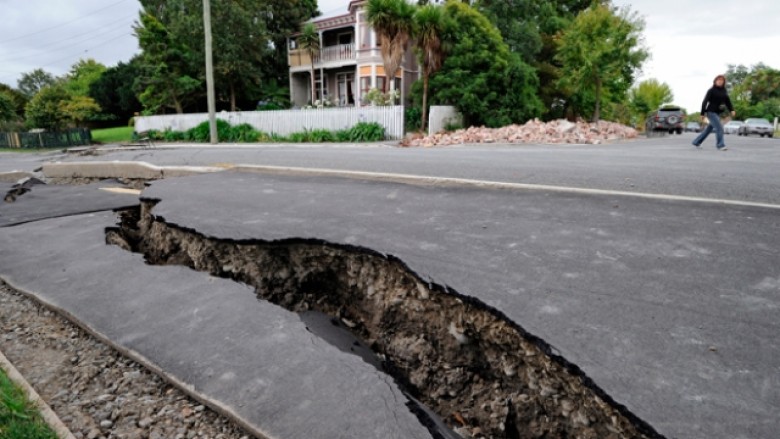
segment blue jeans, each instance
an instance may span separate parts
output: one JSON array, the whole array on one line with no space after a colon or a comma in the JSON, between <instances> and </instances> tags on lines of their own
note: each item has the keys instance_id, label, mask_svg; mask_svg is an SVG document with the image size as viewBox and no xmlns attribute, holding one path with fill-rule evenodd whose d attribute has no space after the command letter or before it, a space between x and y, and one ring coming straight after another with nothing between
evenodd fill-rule
<instances>
[{"instance_id":1,"label":"blue jeans","mask_svg":"<svg viewBox=\"0 0 780 439\"><path fill-rule=\"evenodd\" d=\"M700 146L712 131L715 130L716 134L716 147L719 149L725 147L723 126L722 125L718 114L713 112L707 112L706 116L710 122L707 126L693 142L694 146Z\"/></svg>"}]
</instances>

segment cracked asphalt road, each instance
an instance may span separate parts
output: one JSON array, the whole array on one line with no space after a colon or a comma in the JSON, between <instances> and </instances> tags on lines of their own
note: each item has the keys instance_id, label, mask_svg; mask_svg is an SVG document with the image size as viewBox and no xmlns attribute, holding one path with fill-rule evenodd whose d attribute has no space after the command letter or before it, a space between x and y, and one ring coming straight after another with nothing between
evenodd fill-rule
<instances>
[{"instance_id":1,"label":"cracked asphalt road","mask_svg":"<svg viewBox=\"0 0 780 439\"><path fill-rule=\"evenodd\" d=\"M230 173L159 182L149 192L168 201L162 216L217 236L272 239L307 236L393 253L436 280L503 310L562 351L616 398L669 437L714 438L774 438L780 427L775 413L780 412L780 349L776 336L780 318L780 221L777 210L544 192L499 193L481 190L413 188L395 184L297 177L240 176ZM690 135L598 146L468 146L445 149L398 149L375 147L324 147L276 146L251 149L191 148L117 152L97 157L70 157L66 160L142 160L159 165L207 165L233 163L357 170L690 196L780 204L780 140L728 137L729 152L716 152L712 145L700 152L689 146ZM45 158L24 158L13 165L33 169ZM1 155L0 171L12 167ZM492 289L479 287L491 281Z\"/></svg>"}]
</instances>

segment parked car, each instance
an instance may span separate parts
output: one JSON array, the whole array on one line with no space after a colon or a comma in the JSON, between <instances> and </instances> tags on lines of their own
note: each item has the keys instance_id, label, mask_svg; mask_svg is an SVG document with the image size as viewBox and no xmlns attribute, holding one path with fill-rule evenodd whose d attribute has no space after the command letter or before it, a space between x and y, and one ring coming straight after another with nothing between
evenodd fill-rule
<instances>
[{"instance_id":1,"label":"parked car","mask_svg":"<svg viewBox=\"0 0 780 439\"><path fill-rule=\"evenodd\" d=\"M748 118L745 122L739 129L738 134L741 135L748 136L752 134L756 134L762 137L766 136L773 137L774 133L774 127L768 120L759 118Z\"/></svg>"},{"instance_id":2,"label":"parked car","mask_svg":"<svg viewBox=\"0 0 780 439\"><path fill-rule=\"evenodd\" d=\"M702 128L702 126L697 122L688 122L685 127L685 131L688 132L697 132L695 133L701 132Z\"/></svg>"},{"instance_id":3,"label":"parked car","mask_svg":"<svg viewBox=\"0 0 780 439\"><path fill-rule=\"evenodd\" d=\"M682 134L684 127L684 121L685 115L681 107L674 106L665 106L650 114L646 122L646 128L648 133L659 131L665 131L671 134L673 133Z\"/></svg>"},{"instance_id":4,"label":"parked car","mask_svg":"<svg viewBox=\"0 0 780 439\"><path fill-rule=\"evenodd\" d=\"M723 128L724 128L724 133L727 134L739 134L739 129L743 124L744 126L744 122L735 120L732 120L725 124Z\"/></svg>"}]
</instances>

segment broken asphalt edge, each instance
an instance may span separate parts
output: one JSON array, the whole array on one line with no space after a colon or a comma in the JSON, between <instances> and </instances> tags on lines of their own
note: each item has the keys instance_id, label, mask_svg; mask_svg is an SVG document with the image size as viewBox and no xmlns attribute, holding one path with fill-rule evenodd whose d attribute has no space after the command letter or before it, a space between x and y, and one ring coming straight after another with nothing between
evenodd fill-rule
<instances>
[{"instance_id":1,"label":"broken asphalt edge","mask_svg":"<svg viewBox=\"0 0 780 439\"><path fill-rule=\"evenodd\" d=\"M174 375L168 373L148 358L138 352L116 343L102 333L64 309L44 299L39 295L14 284L9 278L0 274L0 280L24 296L64 318L95 338L99 341L141 365L149 371L155 374L190 397L207 406L219 414L226 417L258 439L277 439L238 414L220 401L210 397L204 393L197 391L192 385L188 384ZM76 439L71 436L64 439Z\"/></svg>"},{"instance_id":2,"label":"broken asphalt edge","mask_svg":"<svg viewBox=\"0 0 780 439\"><path fill-rule=\"evenodd\" d=\"M353 252L381 258L398 264L420 283L427 286L431 291L439 294L452 296L467 304L483 310L504 321L526 340L535 345L546 355L574 376L580 378L584 386L590 389L601 399L625 417L642 433L653 439L667 439L664 435L657 431L652 425L635 414L623 404L617 401L603 389L578 366L557 353L557 349L541 338L529 332L525 328L498 309L474 297L463 294L445 284L441 284L424 279L419 273L411 268L407 263L397 256L361 246L349 244L336 243L321 239L311 238L291 238L267 240L257 238L249 239L233 239L207 235L191 228L170 222L160 215L152 215L158 220L165 223L169 227L203 238L231 244L251 245L266 244L288 245L305 244L329 247L346 252ZM141 196L140 201L156 204L163 200L154 198Z\"/></svg>"},{"instance_id":3,"label":"broken asphalt edge","mask_svg":"<svg viewBox=\"0 0 780 439\"><path fill-rule=\"evenodd\" d=\"M72 433L45 401L40 396L30 384L0 350L0 367L14 384L21 388L26 397L35 407L39 412L44 422L52 429L59 439L76 439Z\"/></svg>"},{"instance_id":4,"label":"broken asphalt edge","mask_svg":"<svg viewBox=\"0 0 780 439\"><path fill-rule=\"evenodd\" d=\"M8 172L0 172L0 181L4 182L8 182L15 183L25 178L33 177L35 174L29 172L23 171L10 171Z\"/></svg>"},{"instance_id":5,"label":"broken asphalt edge","mask_svg":"<svg viewBox=\"0 0 780 439\"><path fill-rule=\"evenodd\" d=\"M150 180L185 176L206 173L224 171L223 167L195 166L157 166L143 161L91 161L87 162L62 162L44 163L42 172L46 178L115 178L146 179Z\"/></svg>"}]
</instances>

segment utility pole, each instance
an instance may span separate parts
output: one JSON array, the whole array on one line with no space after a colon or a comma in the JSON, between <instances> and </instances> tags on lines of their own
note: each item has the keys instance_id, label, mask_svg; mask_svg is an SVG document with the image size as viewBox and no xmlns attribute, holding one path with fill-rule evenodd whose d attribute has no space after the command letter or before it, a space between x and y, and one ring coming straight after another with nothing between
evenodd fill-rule
<instances>
[{"instance_id":1,"label":"utility pole","mask_svg":"<svg viewBox=\"0 0 780 439\"><path fill-rule=\"evenodd\" d=\"M213 68L212 45L211 18L210 4L209 0L203 0L203 10L205 37L205 53L206 71L207 93L207 101L209 117L210 135L211 144L218 144L218 137L216 125L215 104L214 79Z\"/></svg>"}]
</instances>

